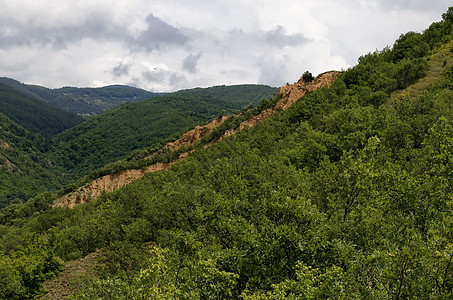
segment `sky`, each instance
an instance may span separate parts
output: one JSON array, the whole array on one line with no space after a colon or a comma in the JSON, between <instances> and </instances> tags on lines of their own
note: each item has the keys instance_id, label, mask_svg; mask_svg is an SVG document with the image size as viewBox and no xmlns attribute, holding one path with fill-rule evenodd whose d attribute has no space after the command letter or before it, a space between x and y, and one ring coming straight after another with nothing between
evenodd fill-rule
<instances>
[{"instance_id":1,"label":"sky","mask_svg":"<svg viewBox=\"0 0 453 300\"><path fill-rule=\"evenodd\" d=\"M0 77L9 77L25 83L57 88L65 86L96 87L114 84L130 85L154 92L169 92L187 88L250 83L271 85L277 87L297 81L307 69L315 75L330 70L344 70L355 65L360 56L392 45L400 35L409 31L421 32L434 22L441 20L441 15L452 5L450 0L218 0L64 0L0 0Z\"/></svg>"}]
</instances>

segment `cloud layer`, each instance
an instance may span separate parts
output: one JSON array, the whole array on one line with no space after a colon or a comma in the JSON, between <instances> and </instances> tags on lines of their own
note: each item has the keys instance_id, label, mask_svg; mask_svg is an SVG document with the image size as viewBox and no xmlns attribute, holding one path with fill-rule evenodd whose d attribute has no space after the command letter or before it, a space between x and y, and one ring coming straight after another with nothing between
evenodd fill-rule
<instances>
[{"instance_id":1,"label":"cloud layer","mask_svg":"<svg viewBox=\"0 0 453 300\"><path fill-rule=\"evenodd\" d=\"M399 35L410 30L420 31L426 28L433 22L439 20L450 4L448 0L440 0L430 4L425 1L352 0L282 1L258 0L205 1L197 0L180 1L172 0L156 0L151 3L142 0L116 1L97 0L61 1L44 0L36 1L20 0L12 1L0 0L0 75L14 78L23 82L55 87L67 85L80 86L97 86L117 83L133 85L153 91L170 91L198 86L210 86L220 84L259 83L277 86L297 80L304 71L309 70L315 74L332 69L345 69L354 64L360 55L392 44Z\"/></svg>"}]
</instances>

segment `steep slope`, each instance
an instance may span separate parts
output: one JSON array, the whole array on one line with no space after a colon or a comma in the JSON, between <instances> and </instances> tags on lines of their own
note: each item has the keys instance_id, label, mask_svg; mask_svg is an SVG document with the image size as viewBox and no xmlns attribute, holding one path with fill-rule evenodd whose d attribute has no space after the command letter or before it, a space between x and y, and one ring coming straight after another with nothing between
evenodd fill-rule
<instances>
[{"instance_id":1,"label":"steep slope","mask_svg":"<svg viewBox=\"0 0 453 300\"><path fill-rule=\"evenodd\" d=\"M15 122L31 131L41 134L47 137L57 134L82 122L82 118L62 109L53 106L39 99L23 93L9 86L0 83L0 112L6 115Z\"/></svg>"},{"instance_id":2,"label":"steep slope","mask_svg":"<svg viewBox=\"0 0 453 300\"><path fill-rule=\"evenodd\" d=\"M75 205L97 199L103 192L110 192L120 188L143 176L147 173L157 171L166 170L175 162L187 156L188 153L182 153L176 160L169 163L156 163L138 170L128 170L113 174L106 175L93 181L74 191L57 199L54 204L55 207L67 207L74 208ZM279 99L275 105L263 111L257 115L240 123L237 129L225 131L218 140L234 134L245 127L252 127L257 123L264 120L277 112L287 109L300 98L308 92L314 91L324 86L330 86L341 73L336 71L331 71L319 75L311 82L305 82L302 78L297 82L293 84L288 84L280 89L275 98ZM183 134L176 141L168 143L164 148L174 151L186 146L190 146L200 141L203 137L207 136L216 128L220 126L231 117L224 116L216 119L203 126L197 126L193 129Z\"/></svg>"},{"instance_id":3,"label":"steep slope","mask_svg":"<svg viewBox=\"0 0 453 300\"><path fill-rule=\"evenodd\" d=\"M62 174L63 169L56 167L44 153L52 147L49 142L50 138L56 134L61 132L82 122L83 118L49 104L27 93L23 93L10 86L0 84L0 209L5 207L12 203L19 203L24 202L42 192L59 190L65 182L65 178Z\"/></svg>"},{"instance_id":4,"label":"steep slope","mask_svg":"<svg viewBox=\"0 0 453 300\"><path fill-rule=\"evenodd\" d=\"M104 194L96 200L71 209L42 207L33 213L18 209L8 215L0 214L3 225L0 229L0 294L5 299L34 298L42 294L41 283L59 271L64 261L80 259L101 250L99 276L83 284L72 298L81 299L285 299L451 299L453 295L453 196L453 66L450 62L453 55L453 6L443 15L443 20L421 34L403 35L392 48L363 55L356 66L341 74L331 85L307 94L288 108L205 149L199 149L164 172L152 172L116 191ZM443 47L448 59L432 82L414 98L404 92L420 82L433 68L432 60ZM40 199L50 201L51 195Z\"/></svg>"},{"instance_id":5,"label":"steep slope","mask_svg":"<svg viewBox=\"0 0 453 300\"><path fill-rule=\"evenodd\" d=\"M293 84L286 83L286 86L281 87L277 95L278 101L274 106L263 111L259 114L241 123L238 129L240 130L247 126L248 127L253 127L257 123L273 115L277 112L287 109L293 104L307 93L314 91L325 86L330 86L341 73L337 71L331 71L320 74L312 80L314 81L307 82L301 77L298 81ZM238 130L230 130L225 132L221 138L235 134Z\"/></svg>"},{"instance_id":6,"label":"steep slope","mask_svg":"<svg viewBox=\"0 0 453 300\"><path fill-rule=\"evenodd\" d=\"M46 157L42 152L42 148L46 148L46 142L43 137L33 133L12 121L5 115L0 112L0 209L8 205L13 202L20 203L25 201L41 192L50 191L54 191L60 189L62 184L60 175L62 170L55 167Z\"/></svg>"},{"instance_id":7,"label":"steep slope","mask_svg":"<svg viewBox=\"0 0 453 300\"><path fill-rule=\"evenodd\" d=\"M61 134L55 138L56 150L52 154L56 161L70 172L78 176L84 175L96 169L125 156L133 150L146 148L158 143L163 143L170 138L176 136L198 124L206 122L223 111L230 112L252 104L258 103L264 96L273 97L277 89L266 86L244 85L224 87L216 87L183 91L149 99L145 101L124 104L91 119ZM256 93L252 98L249 93Z\"/></svg>"}]
</instances>

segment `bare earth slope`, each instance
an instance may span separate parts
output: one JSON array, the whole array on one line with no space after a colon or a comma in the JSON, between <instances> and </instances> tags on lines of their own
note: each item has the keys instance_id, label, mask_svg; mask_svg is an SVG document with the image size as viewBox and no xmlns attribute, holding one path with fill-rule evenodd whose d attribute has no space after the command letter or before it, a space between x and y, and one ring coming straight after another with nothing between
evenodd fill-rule
<instances>
[{"instance_id":1,"label":"bare earth slope","mask_svg":"<svg viewBox=\"0 0 453 300\"><path fill-rule=\"evenodd\" d=\"M153 172L162 170L166 170L177 161L182 159L189 153L184 153L176 160L169 163L159 163L152 165L140 170L129 170L114 174L101 177L69 194L63 196L55 201L54 207L68 207L72 208L78 204L83 203L97 199L103 192L110 192L120 188L141 177L148 172ZM288 108L300 98L310 91L314 91L325 86L330 86L333 82L341 73L337 71L331 71L320 74L312 82L305 82L302 78L293 84L287 84L279 89L277 96L281 99L272 107L265 110L258 115L244 122L240 125L238 131L246 127L252 127L257 123L271 116L277 112ZM197 126L192 130L185 133L177 140L166 145L168 149L175 150L183 146L191 145L198 141L204 136L208 135L214 128L222 124L228 117L225 116L214 120L205 126ZM224 133L220 140L225 137L235 134L238 130L232 130Z\"/></svg>"}]
</instances>

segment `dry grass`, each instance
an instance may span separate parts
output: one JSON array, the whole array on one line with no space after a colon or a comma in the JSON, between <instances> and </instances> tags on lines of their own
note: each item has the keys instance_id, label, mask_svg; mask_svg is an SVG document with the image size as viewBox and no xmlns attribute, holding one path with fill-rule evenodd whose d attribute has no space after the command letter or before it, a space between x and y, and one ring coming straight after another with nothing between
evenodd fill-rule
<instances>
[{"instance_id":1,"label":"dry grass","mask_svg":"<svg viewBox=\"0 0 453 300\"><path fill-rule=\"evenodd\" d=\"M98 264L96 259L99 254L100 253L97 252L90 254L83 258L73 261L65 262L65 269L55 278L44 283L44 287L47 293L43 295L41 299L51 300L66 299L72 294L78 291L82 286L84 281L90 278L95 278L95 268Z\"/></svg>"}]
</instances>

